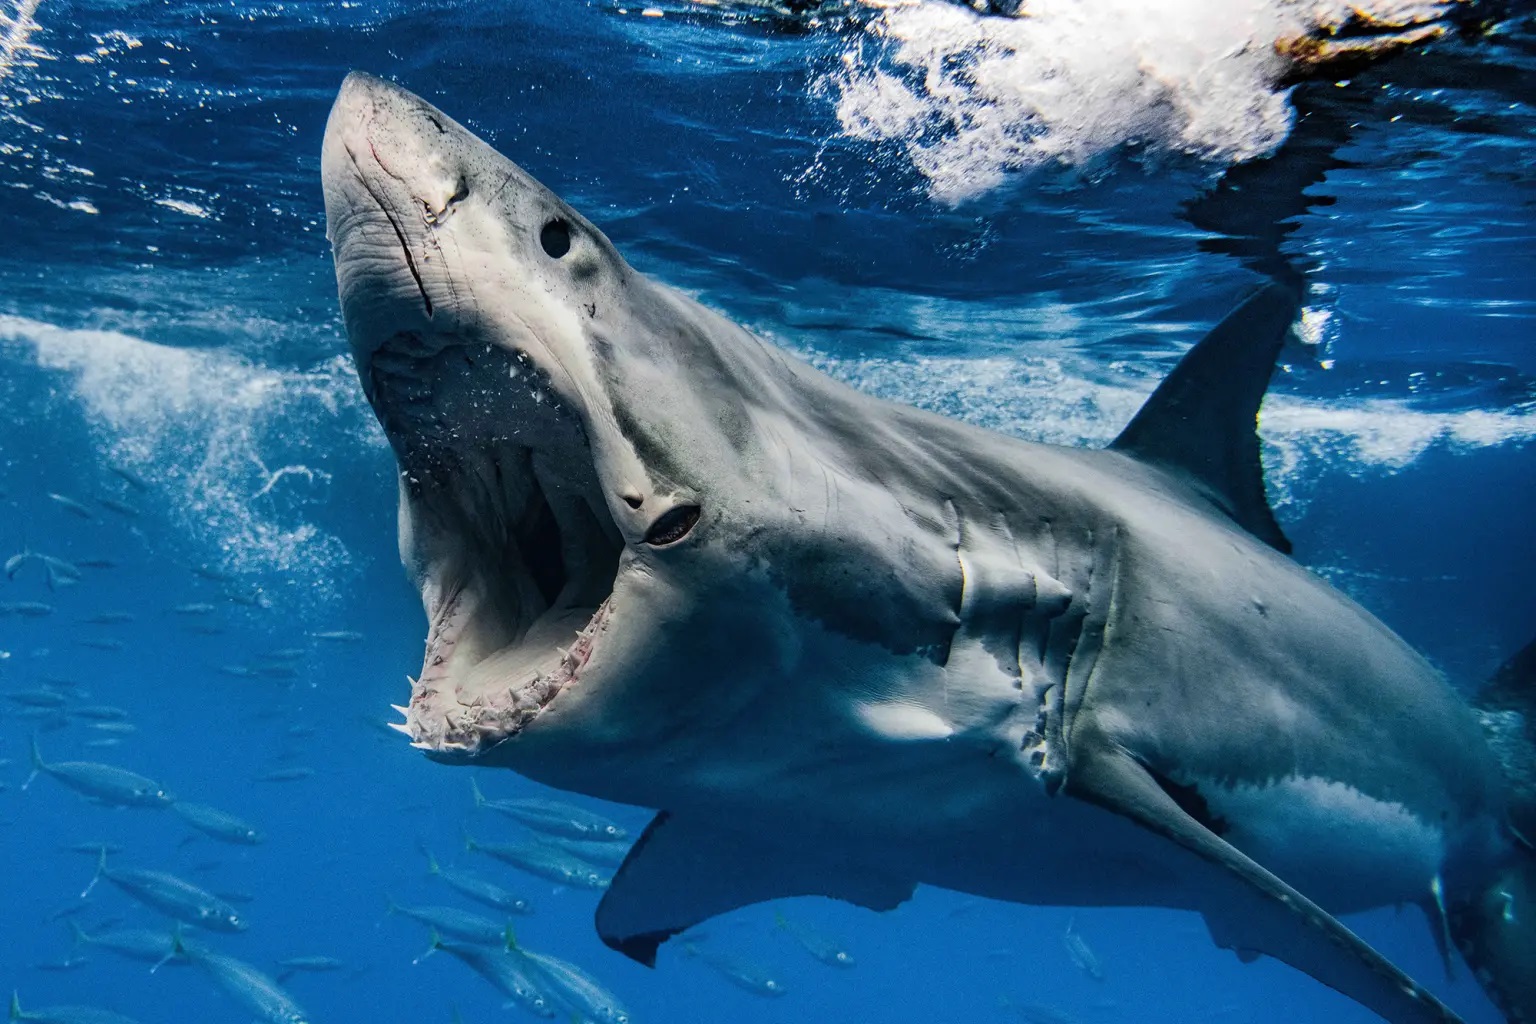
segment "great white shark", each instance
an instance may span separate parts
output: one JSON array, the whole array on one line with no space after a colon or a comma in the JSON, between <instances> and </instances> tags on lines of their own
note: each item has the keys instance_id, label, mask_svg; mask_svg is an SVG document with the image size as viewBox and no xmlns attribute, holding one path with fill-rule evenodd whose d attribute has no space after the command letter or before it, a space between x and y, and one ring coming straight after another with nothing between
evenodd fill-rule
<instances>
[{"instance_id":1,"label":"great white shark","mask_svg":"<svg viewBox=\"0 0 1536 1024\"><path fill-rule=\"evenodd\" d=\"M510 161L424 100L380 79L353 73L343 84L326 127L321 170L342 310L361 383L399 460L399 553L424 602L430 635L401 729L433 759L508 767L548 785L659 811L602 898L595 921L605 943L648 964L664 940L718 913L773 898L820 893L879 910L898 906L920 882L1027 904L1165 906L1200 912L1220 946L1288 962L1394 1022L1456 1021L1453 1012L1342 925L1335 915L1393 903L1423 906L1443 950L1454 941L1512 1020L1536 1020L1536 913L1528 818L1473 712L1425 660L1363 608L1295 563L1264 495L1255 418L1297 303L1283 288L1261 289L1192 349L1107 450L1079 450L1016 440L856 392L628 265L597 227Z\"/></svg>"}]
</instances>

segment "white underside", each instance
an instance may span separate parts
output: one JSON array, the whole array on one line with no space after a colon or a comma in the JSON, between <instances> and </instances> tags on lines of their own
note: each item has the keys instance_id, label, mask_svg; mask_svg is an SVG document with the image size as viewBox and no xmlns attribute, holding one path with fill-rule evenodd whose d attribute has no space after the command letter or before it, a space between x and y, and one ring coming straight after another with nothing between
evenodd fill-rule
<instances>
[{"instance_id":1,"label":"white underside","mask_svg":"<svg viewBox=\"0 0 1536 1024\"><path fill-rule=\"evenodd\" d=\"M1331 911L1348 912L1388 904L1426 900L1447 853L1444 833L1400 804L1375 799L1343 783L1315 777L1290 777L1266 786L1225 786L1212 780L1193 780L1214 815L1229 824L1228 841Z\"/></svg>"}]
</instances>

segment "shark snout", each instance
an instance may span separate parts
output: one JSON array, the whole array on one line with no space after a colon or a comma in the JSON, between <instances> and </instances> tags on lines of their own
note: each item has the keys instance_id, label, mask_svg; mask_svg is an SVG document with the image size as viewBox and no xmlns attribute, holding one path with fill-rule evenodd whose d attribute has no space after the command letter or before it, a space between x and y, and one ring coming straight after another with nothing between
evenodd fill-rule
<instances>
[{"instance_id":1,"label":"shark snout","mask_svg":"<svg viewBox=\"0 0 1536 1024\"><path fill-rule=\"evenodd\" d=\"M464 143L466 132L426 103L387 81L356 71L345 78L329 116L322 149L322 170L328 230L336 263L341 304L361 376L368 387L368 364L376 350L404 331L426 336L455 330L459 324L459 298L453 286L450 264L456 245L448 226L460 203L469 196L471 148Z\"/></svg>"}]
</instances>

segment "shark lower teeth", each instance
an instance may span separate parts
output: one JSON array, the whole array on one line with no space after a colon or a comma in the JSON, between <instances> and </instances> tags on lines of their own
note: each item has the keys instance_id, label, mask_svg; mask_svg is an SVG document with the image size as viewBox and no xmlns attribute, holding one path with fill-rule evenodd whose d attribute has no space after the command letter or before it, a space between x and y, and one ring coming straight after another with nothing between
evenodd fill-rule
<instances>
[{"instance_id":1,"label":"shark lower teeth","mask_svg":"<svg viewBox=\"0 0 1536 1024\"><path fill-rule=\"evenodd\" d=\"M431 681L411 680L413 691L409 708L391 705L406 716L406 723L391 723L391 727L410 737L417 748L435 752L473 756L517 734L546 709L564 691L579 681L578 672L589 662L597 636L604 626L611 606L605 600L562 653L555 672L542 674L523 686L491 694L475 694L466 702L452 687L440 688Z\"/></svg>"}]
</instances>

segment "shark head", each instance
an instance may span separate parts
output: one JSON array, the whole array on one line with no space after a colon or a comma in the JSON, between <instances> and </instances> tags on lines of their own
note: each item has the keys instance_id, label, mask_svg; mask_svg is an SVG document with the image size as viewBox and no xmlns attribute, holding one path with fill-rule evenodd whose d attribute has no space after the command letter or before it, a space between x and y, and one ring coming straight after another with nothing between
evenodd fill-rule
<instances>
[{"instance_id":1,"label":"shark head","mask_svg":"<svg viewBox=\"0 0 1536 1024\"><path fill-rule=\"evenodd\" d=\"M686 736L702 715L729 719L753 700L751 679L782 678L795 658L796 638L772 615L743 612L761 604L752 560L795 529L808 504L790 493L800 434L784 417L821 378L719 316L633 270L593 224L509 160L427 102L382 80L355 73L346 79L329 118L322 155L325 201L344 317L361 383L398 459L400 556L421 594L430 627L425 656L401 729L435 758L485 763L594 764L629 747L655 752L661 736Z\"/></svg>"}]
</instances>

